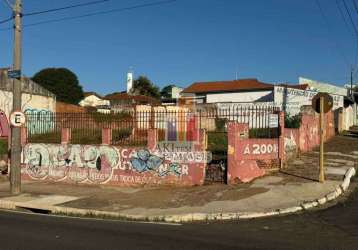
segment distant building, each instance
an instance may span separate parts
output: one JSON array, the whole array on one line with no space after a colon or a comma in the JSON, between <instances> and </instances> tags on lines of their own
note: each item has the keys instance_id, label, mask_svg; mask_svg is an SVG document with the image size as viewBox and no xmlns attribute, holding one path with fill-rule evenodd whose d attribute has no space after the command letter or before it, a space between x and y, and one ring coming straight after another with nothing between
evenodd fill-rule
<instances>
[{"instance_id":1,"label":"distant building","mask_svg":"<svg viewBox=\"0 0 358 250\"><path fill-rule=\"evenodd\" d=\"M131 110L137 105L148 105L155 106L160 105L160 101L154 98L146 96L140 95L131 95L125 92L115 92L104 97L105 100L109 101L109 105L112 111L116 112L120 111Z\"/></svg>"},{"instance_id":2,"label":"distant building","mask_svg":"<svg viewBox=\"0 0 358 250\"><path fill-rule=\"evenodd\" d=\"M79 105L83 107L95 107L100 106L109 105L109 101L104 99L102 96L94 92L85 92L84 95L84 99L80 101Z\"/></svg>"},{"instance_id":3,"label":"distant building","mask_svg":"<svg viewBox=\"0 0 358 250\"><path fill-rule=\"evenodd\" d=\"M178 99L179 99L183 90L183 88L172 85L171 87L170 85L170 90L169 92L170 96L166 97L162 97L161 100L162 104L165 105L176 105L178 103Z\"/></svg>"},{"instance_id":4,"label":"distant building","mask_svg":"<svg viewBox=\"0 0 358 250\"><path fill-rule=\"evenodd\" d=\"M330 94L334 94L342 96L347 96L348 94L348 89L345 87L340 87L333 84L327 83L322 82L305 78L301 77L299 77L299 82L300 86L302 84L308 85L308 89L311 90L319 92L326 92Z\"/></svg>"},{"instance_id":5,"label":"distant building","mask_svg":"<svg viewBox=\"0 0 358 250\"><path fill-rule=\"evenodd\" d=\"M197 104L216 103L243 103L264 102L273 101L273 91L275 85L261 82L256 79L243 79L239 80L227 81L203 82L197 82L184 89L181 94L182 98L190 100Z\"/></svg>"},{"instance_id":6,"label":"distant building","mask_svg":"<svg viewBox=\"0 0 358 250\"><path fill-rule=\"evenodd\" d=\"M270 105L279 107L291 115L299 114L302 106L311 104L312 98L316 95L318 91L324 91L330 93L334 101L333 110L344 106L344 99L347 94L347 92L336 86L329 84L320 83L316 81L300 78L300 84L273 84L260 82L256 79L243 79L230 81L200 82L194 83L183 90L181 96L186 103L196 104L198 106L208 105L215 106L219 108L227 108L245 105Z\"/></svg>"}]
</instances>

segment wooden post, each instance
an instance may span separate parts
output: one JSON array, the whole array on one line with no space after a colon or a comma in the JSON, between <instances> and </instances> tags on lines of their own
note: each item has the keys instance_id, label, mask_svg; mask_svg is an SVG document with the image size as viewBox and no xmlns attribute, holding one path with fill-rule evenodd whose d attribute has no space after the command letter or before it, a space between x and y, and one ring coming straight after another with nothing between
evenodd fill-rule
<instances>
[{"instance_id":1,"label":"wooden post","mask_svg":"<svg viewBox=\"0 0 358 250\"><path fill-rule=\"evenodd\" d=\"M324 169L324 131L325 127L324 120L324 97L321 97L320 100L320 155L319 164L320 168L319 175L319 180L322 184L325 180Z\"/></svg>"}]
</instances>

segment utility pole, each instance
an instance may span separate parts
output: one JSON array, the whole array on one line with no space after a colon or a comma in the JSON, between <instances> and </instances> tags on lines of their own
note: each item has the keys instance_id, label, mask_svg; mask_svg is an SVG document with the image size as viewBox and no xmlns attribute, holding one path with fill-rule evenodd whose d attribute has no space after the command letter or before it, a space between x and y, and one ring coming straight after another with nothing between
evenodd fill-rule
<instances>
[{"instance_id":1,"label":"utility pole","mask_svg":"<svg viewBox=\"0 0 358 250\"><path fill-rule=\"evenodd\" d=\"M350 79L351 89L350 94L353 101L353 77L354 69L352 65L351 70Z\"/></svg>"},{"instance_id":2,"label":"utility pole","mask_svg":"<svg viewBox=\"0 0 358 250\"><path fill-rule=\"evenodd\" d=\"M325 128L324 109L325 102L324 97L319 98L320 115L320 150L319 169L319 180L322 184L323 183L325 182L324 165L324 144Z\"/></svg>"},{"instance_id":3,"label":"utility pole","mask_svg":"<svg viewBox=\"0 0 358 250\"><path fill-rule=\"evenodd\" d=\"M21 134L21 128L17 127L11 127L11 150L10 183L11 193L15 195L21 193ZM21 49L22 17L22 5L21 0L16 0L13 10L15 22L14 25L14 57L13 70L18 70L21 72ZM19 79L13 79L13 111L21 111L21 74Z\"/></svg>"}]
</instances>

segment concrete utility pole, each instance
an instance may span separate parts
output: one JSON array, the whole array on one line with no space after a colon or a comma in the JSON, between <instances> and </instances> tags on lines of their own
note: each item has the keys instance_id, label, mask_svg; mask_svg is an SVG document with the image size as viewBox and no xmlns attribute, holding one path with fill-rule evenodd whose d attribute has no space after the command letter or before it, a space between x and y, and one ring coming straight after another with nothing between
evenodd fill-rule
<instances>
[{"instance_id":1,"label":"concrete utility pole","mask_svg":"<svg viewBox=\"0 0 358 250\"><path fill-rule=\"evenodd\" d=\"M353 75L354 69L352 65L351 70L350 74L351 72L350 77L350 86L351 84L350 94L353 101Z\"/></svg>"},{"instance_id":2,"label":"concrete utility pole","mask_svg":"<svg viewBox=\"0 0 358 250\"><path fill-rule=\"evenodd\" d=\"M21 128L17 127L11 127L11 156L10 179L11 194L17 194L21 193L21 149ZM16 0L13 10L15 19L14 30L14 59L13 70L18 70L21 72L21 49L22 17L22 5L21 0ZM13 111L21 111L21 75L20 78L13 80Z\"/></svg>"},{"instance_id":3,"label":"concrete utility pole","mask_svg":"<svg viewBox=\"0 0 358 250\"><path fill-rule=\"evenodd\" d=\"M323 183L325 182L324 165L324 140L325 132L324 134L325 129L324 110L325 100L324 102L324 97L322 97L319 99L320 111L320 150L319 169L319 180L322 184Z\"/></svg>"}]
</instances>

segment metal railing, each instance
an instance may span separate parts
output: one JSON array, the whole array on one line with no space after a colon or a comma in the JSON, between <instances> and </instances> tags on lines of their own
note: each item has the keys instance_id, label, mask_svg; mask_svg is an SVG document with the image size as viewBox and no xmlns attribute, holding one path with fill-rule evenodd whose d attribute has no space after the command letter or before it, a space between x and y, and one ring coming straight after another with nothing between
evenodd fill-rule
<instances>
[{"instance_id":1,"label":"metal railing","mask_svg":"<svg viewBox=\"0 0 358 250\"><path fill-rule=\"evenodd\" d=\"M247 107L243 108L204 110L194 112L186 110L180 111L157 110L155 111L131 111L106 114L96 112L86 113L32 113L27 115L27 120L28 142L36 142L59 143L61 139L61 128L71 128L71 144L100 144L102 140L102 128L110 128L112 131L112 145L145 145L147 141L148 129L158 129L159 140L170 140L189 141L195 136L196 130L205 129L209 132L227 132L227 121L236 121L242 123L248 123L250 130L250 137L254 137L269 138L278 137L278 129L274 128L269 128L270 115L277 113L279 110L274 107Z\"/></svg>"}]
</instances>

